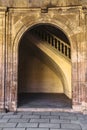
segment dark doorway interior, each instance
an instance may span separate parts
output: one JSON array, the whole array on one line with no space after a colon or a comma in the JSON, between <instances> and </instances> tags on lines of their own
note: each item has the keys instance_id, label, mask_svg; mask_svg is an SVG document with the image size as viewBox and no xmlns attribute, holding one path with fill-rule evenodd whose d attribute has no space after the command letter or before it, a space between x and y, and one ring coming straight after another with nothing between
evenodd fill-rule
<instances>
[{"instance_id":1,"label":"dark doorway interior","mask_svg":"<svg viewBox=\"0 0 87 130\"><path fill-rule=\"evenodd\" d=\"M22 94L20 94L19 97L19 107L22 108L71 108L71 104L72 104L70 99L64 94L60 94L56 93L58 94L54 93L56 94L50 93L27 93L29 94L24 93Z\"/></svg>"},{"instance_id":2,"label":"dark doorway interior","mask_svg":"<svg viewBox=\"0 0 87 130\"><path fill-rule=\"evenodd\" d=\"M40 51L40 50L27 41L25 37L28 32L27 31L21 40L19 46L18 69L18 107L21 108L71 108L72 102L71 104L71 99L68 98L64 93L63 88L63 84L61 80L60 75L56 75L56 71L55 73L53 69L52 71L52 66L50 65L48 60ZM64 33L51 26L46 26L48 25L42 26L41 25L39 26L34 27L35 30L44 28L45 30L50 31L51 29L51 33L52 33L64 41L66 41L68 45L69 43L69 42ZM31 32L33 28L29 31L30 32Z\"/></svg>"}]
</instances>

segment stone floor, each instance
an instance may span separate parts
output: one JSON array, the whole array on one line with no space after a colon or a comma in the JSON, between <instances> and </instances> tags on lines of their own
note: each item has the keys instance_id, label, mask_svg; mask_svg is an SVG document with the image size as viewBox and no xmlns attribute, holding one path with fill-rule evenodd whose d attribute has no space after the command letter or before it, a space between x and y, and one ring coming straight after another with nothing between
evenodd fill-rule
<instances>
[{"instance_id":1,"label":"stone floor","mask_svg":"<svg viewBox=\"0 0 87 130\"><path fill-rule=\"evenodd\" d=\"M20 94L19 97L19 101L18 106L21 108L71 108L72 106L72 102L67 96L63 94L59 94L45 93L29 93L27 94Z\"/></svg>"},{"instance_id":2,"label":"stone floor","mask_svg":"<svg viewBox=\"0 0 87 130\"><path fill-rule=\"evenodd\" d=\"M17 112L13 113L15 112L4 113L0 113L0 130L87 130L87 115L84 115L80 113L76 113L62 112L33 112L30 111L26 112Z\"/></svg>"}]
</instances>

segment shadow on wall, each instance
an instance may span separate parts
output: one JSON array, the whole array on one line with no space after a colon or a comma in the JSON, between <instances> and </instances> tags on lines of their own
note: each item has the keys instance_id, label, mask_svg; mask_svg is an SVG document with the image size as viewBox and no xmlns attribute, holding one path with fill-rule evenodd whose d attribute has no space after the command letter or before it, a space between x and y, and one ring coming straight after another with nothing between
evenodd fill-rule
<instances>
[{"instance_id":1,"label":"shadow on wall","mask_svg":"<svg viewBox=\"0 0 87 130\"><path fill-rule=\"evenodd\" d=\"M29 33L29 29L24 35L21 40L19 46L19 64L18 71L19 69L18 76L18 80L19 78L18 85L19 92L37 92L54 93L64 93L70 98L72 98L71 78L71 62L69 61L65 58L59 53L56 54L51 48L47 49L47 46L43 45L43 41L40 45L40 41L30 34ZM38 30L38 26L42 25L40 24L41 25L36 25L33 27L31 28L33 29L36 27ZM55 26L54 29L56 28L57 29ZM31 29L30 30L31 32ZM54 31L53 32L54 34Z\"/></svg>"},{"instance_id":2,"label":"shadow on wall","mask_svg":"<svg viewBox=\"0 0 87 130\"><path fill-rule=\"evenodd\" d=\"M52 68L49 63L44 55L42 55L39 50L34 47L36 46L33 46L34 51L32 51L32 48L28 45L30 44L24 41L26 40L24 40L20 43L19 52L19 92L22 93L30 92L39 93L37 92L46 93L61 93L65 92L63 90L63 85L61 80L60 75L56 75L56 73L50 68ZM40 58L39 56L40 54ZM48 63L46 63L47 61Z\"/></svg>"}]
</instances>

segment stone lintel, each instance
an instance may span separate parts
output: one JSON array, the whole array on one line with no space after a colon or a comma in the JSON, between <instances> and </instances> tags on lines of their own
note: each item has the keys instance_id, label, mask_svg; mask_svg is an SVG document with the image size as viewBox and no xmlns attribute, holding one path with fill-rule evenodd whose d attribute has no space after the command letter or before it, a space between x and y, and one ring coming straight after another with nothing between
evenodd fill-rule
<instances>
[{"instance_id":1,"label":"stone lintel","mask_svg":"<svg viewBox=\"0 0 87 130\"><path fill-rule=\"evenodd\" d=\"M9 6L8 10L13 13L14 12L20 12L33 11L41 11L41 8L30 8L26 7L22 8L24 7L19 8L21 7L11 8Z\"/></svg>"}]
</instances>

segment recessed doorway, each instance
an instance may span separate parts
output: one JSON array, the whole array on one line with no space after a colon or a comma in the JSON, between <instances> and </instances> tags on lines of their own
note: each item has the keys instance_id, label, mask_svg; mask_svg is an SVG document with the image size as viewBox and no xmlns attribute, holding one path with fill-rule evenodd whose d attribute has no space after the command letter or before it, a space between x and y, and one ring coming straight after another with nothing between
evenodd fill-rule
<instances>
[{"instance_id":1,"label":"recessed doorway","mask_svg":"<svg viewBox=\"0 0 87 130\"><path fill-rule=\"evenodd\" d=\"M72 106L72 97L71 90L72 92L71 84L69 85L66 85L70 83L71 82L67 83L67 81L62 73L63 70L61 71L60 67L57 67L56 60L59 60L58 63L64 66L66 66L66 69L68 73L65 75L69 77L71 73L70 69L71 65L70 57L71 58L70 48L70 44L68 39L66 35L59 29L52 25L44 24L40 24L42 25L37 25L28 30L24 35L21 40L19 45L18 68L18 107L21 108L71 108ZM43 48L48 48L53 53L55 57L59 56L62 60L62 62L64 58L64 62L61 64L59 58L58 59L54 58L54 62L49 56L48 51L46 53L41 50L38 46L41 41L43 42L41 44L45 43ZM47 38L48 39L48 43L46 46ZM71 77L67 78L69 80L72 80L69 78ZM69 64L69 68L68 67L67 64ZM70 72L68 72L68 68L69 69ZM55 46L54 43L54 39L55 41ZM58 50L58 54L57 56L57 52ZM58 41L56 40L59 39ZM63 44L64 42L64 46Z\"/></svg>"}]
</instances>

